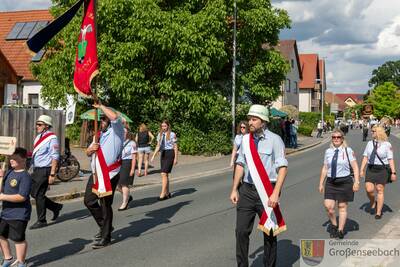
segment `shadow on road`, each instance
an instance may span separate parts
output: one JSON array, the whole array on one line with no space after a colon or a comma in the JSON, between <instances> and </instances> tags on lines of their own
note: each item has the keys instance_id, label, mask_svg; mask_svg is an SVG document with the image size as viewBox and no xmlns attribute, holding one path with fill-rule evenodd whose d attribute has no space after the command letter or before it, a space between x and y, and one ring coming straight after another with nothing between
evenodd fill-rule
<instances>
[{"instance_id":1,"label":"shadow on road","mask_svg":"<svg viewBox=\"0 0 400 267\"><path fill-rule=\"evenodd\" d=\"M346 223L344 227L344 230L345 236L347 232L358 231L359 231L359 225L356 221L349 218L347 218ZM329 238L329 236L331 229L332 226L329 220L327 220L321 225L326 228L327 235L326 238ZM336 219L338 223L339 222L339 218L338 215Z\"/></svg>"},{"instance_id":2,"label":"shadow on road","mask_svg":"<svg viewBox=\"0 0 400 267\"><path fill-rule=\"evenodd\" d=\"M93 242L92 240L88 240L80 238L76 238L71 240L66 244L56 247L52 248L48 251L44 253L31 257L27 261L31 267L37 266L41 266L45 264L49 264L50 263L75 254L83 250L86 245Z\"/></svg>"},{"instance_id":3,"label":"shadow on road","mask_svg":"<svg viewBox=\"0 0 400 267\"><path fill-rule=\"evenodd\" d=\"M132 208L137 207L146 206L154 204L158 202L158 197L148 197L146 198L134 200L130 203L129 207ZM195 188L185 188L187 189L183 189L171 192L172 198L184 195L191 194L197 191Z\"/></svg>"},{"instance_id":4,"label":"shadow on road","mask_svg":"<svg viewBox=\"0 0 400 267\"><path fill-rule=\"evenodd\" d=\"M365 202L367 203L362 204L359 209L362 210L367 213L372 213L372 215L375 215L376 209L371 209L370 204L370 202ZM393 211L389 206L384 203L382 209L382 214L388 212L393 212Z\"/></svg>"},{"instance_id":5,"label":"shadow on road","mask_svg":"<svg viewBox=\"0 0 400 267\"><path fill-rule=\"evenodd\" d=\"M58 224L66 221L75 219L76 220L82 220L86 218L91 217L89 212L86 208L84 209L78 210L73 212L61 214L60 216L55 222L49 223L49 225Z\"/></svg>"},{"instance_id":6,"label":"shadow on road","mask_svg":"<svg viewBox=\"0 0 400 267\"><path fill-rule=\"evenodd\" d=\"M140 236L151 229L163 224L167 224L171 223L171 218L183 207L191 203L191 201L183 201L185 202L180 202L174 205L166 207L156 210L148 212L144 214L150 218L145 218L137 221L129 222L130 226L114 231L112 235L115 237L113 243L120 242L130 237L136 237Z\"/></svg>"},{"instance_id":7,"label":"shadow on road","mask_svg":"<svg viewBox=\"0 0 400 267\"><path fill-rule=\"evenodd\" d=\"M291 240L284 239L278 241L278 247L277 266L287 267L288 266L293 266L298 260L300 256L300 249L298 245L294 245ZM249 262L251 267L263 266L263 256L264 246L260 246L258 249L249 255Z\"/></svg>"}]
</instances>

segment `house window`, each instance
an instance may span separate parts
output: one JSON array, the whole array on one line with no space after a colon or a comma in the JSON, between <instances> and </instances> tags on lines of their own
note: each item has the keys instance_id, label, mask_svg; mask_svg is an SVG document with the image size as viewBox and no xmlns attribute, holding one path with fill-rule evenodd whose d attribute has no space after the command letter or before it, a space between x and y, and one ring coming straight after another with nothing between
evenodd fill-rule
<instances>
[{"instance_id":1,"label":"house window","mask_svg":"<svg viewBox=\"0 0 400 267\"><path fill-rule=\"evenodd\" d=\"M293 70L294 66L294 61L295 60L291 59L291 67Z\"/></svg>"},{"instance_id":2,"label":"house window","mask_svg":"<svg viewBox=\"0 0 400 267\"><path fill-rule=\"evenodd\" d=\"M293 91L296 95L298 92L298 83L296 80L294 83L294 89Z\"/></svg>"},{"instance_id":3,"label":"house window","mask_svg":"<svg viewBox=\"0 0 400 267\"><path fill-rule=\"evenodd\" d=\"M28 104L31 105L39 105L39 95L37 94L28 94Z\"/></svg>"},{"instance_id":4,"label":"house window","mask_svg":"<svg viewBox=\"0 0 400 267\"><path fill-rule=\"evenodd\" d=\"M292 91L291 90L291 88L289 87L291 87L290 83L290 79L287 79L286 90L288 92Z\"/></svg>"}]
</instances>

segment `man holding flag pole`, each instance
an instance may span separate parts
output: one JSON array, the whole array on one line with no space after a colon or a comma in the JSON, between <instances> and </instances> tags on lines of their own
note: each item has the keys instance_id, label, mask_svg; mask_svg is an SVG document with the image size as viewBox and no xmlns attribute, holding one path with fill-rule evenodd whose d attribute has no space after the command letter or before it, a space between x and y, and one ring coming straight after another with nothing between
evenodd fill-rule
<instances>
[{"instance_id":1,"label":"man holding flag pole","mask_svg":"<svg viewBox=\"0 0 400 267\"><path fill-rule=\"evenodd\" d=\"M120 118L114 111L100 104L95 91L93 93L91 87L92 81L98 73L97 40L96 7L96 0L77 0L77 2L67 11L28 40L27 44L31 51L38 53L45 45L52 38L68 24L78 11L81 5L84 5L83 19L81 25L76 52L74 79L74 88L81 96L94 99L95 114L94 123L95 134L93 142L87 151L87 155L92 157L92 175L89 180L86 189L84 202L98 224L100 231L95 237L98 243L94 244L93 248L101 248L110 244L112 227L112 219L113 215L111 206L115 189L119 178L119 171L121 163L120 159L124 135L124 129ZM97 133L98 107L102 111L104 115L101 121L101 131Z\"/></svg>"},{"instance_id":2,"label":"man holding flag pole","mask_svg":"<svg viewBox=\"0 0 400 267\"><path fill-rule=\"evenodd\" d=\"M249 266L248 259L249 239L253 226L256 213L260 218L258 229L263 230L264 240L264 266L275 266L277 254L277 235L286 230L286 225L280 210L279 203L279 199L281 191L287 172L287 167L288 163L285 157L285 146L281 138L267 129L266 124L269 120L269 113L267 107L260 105L252 105L248 113L250 133L244 136L242 142L236 164L235 174L230 199L237 207L236 236L236 251L237 265L240 267Z\"/></svg>"}]
</instances>

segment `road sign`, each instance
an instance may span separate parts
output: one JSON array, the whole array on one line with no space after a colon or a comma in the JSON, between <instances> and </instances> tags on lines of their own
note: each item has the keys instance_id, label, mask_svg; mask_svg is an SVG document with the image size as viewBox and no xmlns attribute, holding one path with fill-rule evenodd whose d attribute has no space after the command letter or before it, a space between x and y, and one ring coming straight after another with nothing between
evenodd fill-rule
<instances>
[{"instance_id":1,"label":"road sign","mask_svg":"<svg viewBox=\"0 0 400 267\"><path fill-rule=\"evenodd\" d=\"M11 155L14 153L16 146L16 141L17 141L16 137L14 137L0 136L0 155Z\"/></svg>"}]
</instances>

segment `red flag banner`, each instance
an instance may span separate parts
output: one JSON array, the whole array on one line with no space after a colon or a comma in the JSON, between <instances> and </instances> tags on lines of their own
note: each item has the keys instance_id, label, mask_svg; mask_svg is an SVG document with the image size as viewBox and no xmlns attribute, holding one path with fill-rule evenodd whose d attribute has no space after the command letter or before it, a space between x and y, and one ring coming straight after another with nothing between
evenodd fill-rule
<instances>
[{"instance_id":1,"label":"red flag banner","mask_svg":"<svg viewBox=\"0 0 400 267\"><path fill-rule=\"evenodd\" d=\"M85 0L84 7L84 15L82 23L78 40L78 46L76 52L76 56L74 78L74 87L77 92L84 97L88 97L92 96L91 85L91 81L98 73L97 41L96 32L96 25L95 20L96 16L95 11L95 0Z\"/></svg>"}]
</instances>

